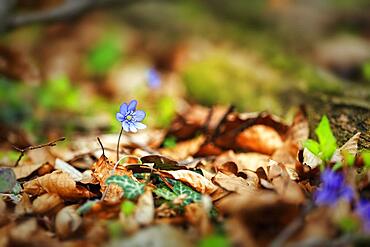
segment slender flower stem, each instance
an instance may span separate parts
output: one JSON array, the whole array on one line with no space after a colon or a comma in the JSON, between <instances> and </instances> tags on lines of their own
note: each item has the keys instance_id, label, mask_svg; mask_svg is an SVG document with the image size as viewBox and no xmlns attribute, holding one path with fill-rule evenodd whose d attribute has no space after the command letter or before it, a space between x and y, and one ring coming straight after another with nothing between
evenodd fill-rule
<instances>
[{"instance_id":1,"label":"slender flower stem","mask_svg":"<svg viewBox=\"0 0 370 247\"><path fill-rule=\"evenodd\" d=\"M116 152L117 156L117 161L119 161L119 149L120 141L123 131L123 127L122 127L120 132L117 144Z\"/></svg>"}]
</instances>

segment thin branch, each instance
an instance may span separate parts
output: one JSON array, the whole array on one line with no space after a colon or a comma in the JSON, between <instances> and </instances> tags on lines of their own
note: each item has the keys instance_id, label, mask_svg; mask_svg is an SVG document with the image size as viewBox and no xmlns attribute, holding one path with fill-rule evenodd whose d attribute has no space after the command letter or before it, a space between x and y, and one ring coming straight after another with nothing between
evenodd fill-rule
<instances>
[{"instance_id":1,"label":"thin branch","mask_svg":"<svg viewBox=\"0 0 370 247\"><path fill-rule=\"evenodd\" d=\"M13 145L13 146L16 150L20 152L20 155L14 165L15 168L19 163L20 161L27 151L38 149L49 146L50 147L55 146L57 142L63 141L67 138L64 137L62 137L58 139L47 143L34 146L30 146L25 148L19 148Z\"/></svg>"},{"instance_id":2,"label":"thin branch","mask_svg":"<svg viewBox=\"0 0 370 247\"><path fill-rule=\"evenodd\" d=\"M115 4L128 4L136 1L130 0L66 0L60 5L52 9L44 11L37 11L32 13L26 14L15 15L13 16L9 15L8 19L4 22L7 28L14 28L20 26L36 23L43 22L50 22L63 20L77 16L90 9L107 6Z\"/></svg>"},{"instance_id":3,"label":"thin branch","mask_svg":"<svg viewBox=\"0 0 370 247\"><path fill-rule=\"evenodd\" d=\"M117 163L119 160L119 149L120 141L123 131L123 127L121 127L121 129L118 140L117 144L116 153Z\"/></svg>"},{"instance_id":4,"label":"thin branch","mask_svg":"<svg viewBox=\"0 0 370 247\"><path fill-rule=\"evenodd\" d=\"M104 147L99 137L97 137L97 139L101 147L103 154L103 156L105 156L105 152Z\"/></svg>"}]
</instances>

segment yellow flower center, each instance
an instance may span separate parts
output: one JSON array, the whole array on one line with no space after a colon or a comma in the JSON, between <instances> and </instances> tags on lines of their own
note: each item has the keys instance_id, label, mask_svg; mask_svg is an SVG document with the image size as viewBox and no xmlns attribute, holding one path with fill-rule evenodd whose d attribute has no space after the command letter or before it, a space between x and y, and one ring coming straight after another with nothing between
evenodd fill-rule
<instances>
[{"instance_id":1,"label":"yellow flower center","mask_svg":"<svg viewBox=\"0 0 370 247\"><path fill-rule=\"evenodd\" d=\"M126 118L127 120L131 120L132 118L131 114L130 116L129 114Z\"/></svg>"}]
</instances>

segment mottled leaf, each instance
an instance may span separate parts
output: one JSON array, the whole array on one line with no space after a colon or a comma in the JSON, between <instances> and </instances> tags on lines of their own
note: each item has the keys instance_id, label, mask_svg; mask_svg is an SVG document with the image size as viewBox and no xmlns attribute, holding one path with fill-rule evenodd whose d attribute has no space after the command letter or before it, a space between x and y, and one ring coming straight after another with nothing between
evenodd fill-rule
<instances>
[{"instance_id":1,"label":"mottled leaf","mask_svg":"<svg viewBox=\"0 0 370 247\"><path fill-rule=\"evenodd\" d=\"M115 175L110 177L106 180L106 184L116 184L122 188L124 192L124 196L129 199L135 199L140 195L144 193L144 189L145 185L138 182L129 177L130 176L125 175L121 176Z\"/></svg>"},{"instance_id":2,"label":"mottled leaf","mask_svg":"<svg viewBox=\"0 0 370 247\"><path fill-rule=\"evenodd\" d=\"M0 193L4 193L9 192L12 190L16 183L16 176L14 172L11 168L0 168Z\"/></svg>"}]
</instances>

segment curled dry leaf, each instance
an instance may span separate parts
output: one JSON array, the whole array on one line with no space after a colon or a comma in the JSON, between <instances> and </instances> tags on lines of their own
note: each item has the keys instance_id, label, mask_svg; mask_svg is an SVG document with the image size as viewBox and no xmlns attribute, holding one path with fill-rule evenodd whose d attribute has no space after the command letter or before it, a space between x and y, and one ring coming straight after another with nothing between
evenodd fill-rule
<instances>
[{"instance_id":1,"label":"curled dry leaf","mask_svg":"<svg viewBox=\"0 0 370 247\"><path fill-rule=\"evenodd\" d=\"M34 212L39 214L43 214L48 212L54 209L63 204L63 200L56 194L51 194L47 193L38 197L33 201L32 206Z\"/></svg>"},{"instance_id":2,"label":"curled dry leaf","mask_svg":"<svg viewBox=\"0 0 370 247\"><path fill-rule=\"evenodd\" d=\"M155 214L154 202L153 195L151 190L147 190L139 197L135 212L135 216L134 216L137 222L141 225L148 225L153 222Z\"/></svg>"},{"instance_id":3,"label":"curled dry leaf","mask_svg":"<svg viewBox=\"0 0 370 247\"><path fill-rule=\"evenodd\" d=\"M314 169L320 165L323 161L309 150L306 148L304 148L303 151L303 164L306 165L312 169Z\"/></svg>"},{"instance_id":4,"label":"curled dry leaf","mask_svg":"<svg viewBox=\"0 0 370 247\"><path fill-rule=\"evenodd\" d=\"M72 179L70 175L61 171L54 171L54 172L24 183L23 187L25 192L31 195L40 195L46 193L54 193L58 195L64 199L72 199L89 198L93 196L93 193L84 188L75 184L77 183Z\"/></svg>"},{"instance_id":5,"label":"curled dry leaf","mask_svg":"<svg viewBox=\"0 0 370 247\"><path fill-rule=\"evenodd\" d=\"M79 205L72 205L65 207L57 213L55 221L55 226L56 232L59 238L64 239L69 237L78 230L82 222L82 218L77 214L76 209L77 209Z\"/></svg>"},{"instance_id":6,"label":"curled dry leaf","mask_svg":"<svg viewBox=\"0 0 370 247\"><path fill-rule=\"evenodd\" d=\"M272 153L283 145L283 142L278 132L274 129L270 127L263 125L255 125L248 128L241 132L236 138L236 143L238 147L242 149L271 155Z\"/></svg>"},{"instance_id":7,"label":"curled dry leaf","mask_svg":"<svg viewBox=\"0 0 370 247\"><path fill-rule=\"evenodd\" d=\"M81 181L82 177L82 173L72 166L66 162L62 160L57 158L55 161L55 168L56 170L60 170L70 175L74 181Z\"/></svg>"},{"instance_id":8,"label":"curled dry leaf","mask_svg":"<svg viewBox=\"0 0 370 247\"><path fill-rule=\"evenodd\" d=\"M173 178L189 185L199 192L204 194L210 194L217 190L217 186L215 185L209 180L203 176L198 173L192 171L186 170L178 170L176 171L161 171L162 174L169 175Z\"/></svg>"},{"instance_id":9,"label":"curled dry leaf","mask_svg":"<svg viewBox=\"0 0 370 247\"><path fill-rule=\"evenodd\" d=\"M335 151L331 159L332 162L343 162L344 160L344 155L349 154L355 156L357 152L358 148L358 143L361 133L362 132L358 132L353 136L341 147Z\"/></svg>"},{"instance_id":10,"label":"curled dry leaf","mask_svg":"<svg viewBox=\"0 0 370 247\"><path fill-rule=\"evenodd\" d=\"M267 155L256 153L250 152L252 153L240 153L236 154L232 151L228 151L218 157L215 161L216 167L218 168L224 166L225 163L230 161L235 163L238 169L238 172L243 171L251 171L255 172L259 167L261 167L266 170L270 157Z\"/></svg>"},{"instance_id":11,"label":"curled dry leaf","mask_svg":"<svg viewBox=\"0 0 370 247\"><path fill-rule=\"evenodd\" d=\"M43 165L41 162L40 164L26 165L20 165L16 167L12 168L15 174L17 179L25 178L32 174L34 172L38 170Z\"/></svg>"},{"instance_id":12,"label":"curled dry leaf","mask_svg":"<svg viewBox=\"0 0 370 247\"><path fill-rule=\"evenodd\" d=\"M277 162L271 161L269 165L268 174L268 178L271 182L275 190L286 202L298 204L303 203L305 199L303 192L299 185L290 179L290 177L286 169L283 164L278 164Z\"/></svg>"}]
</instances>

